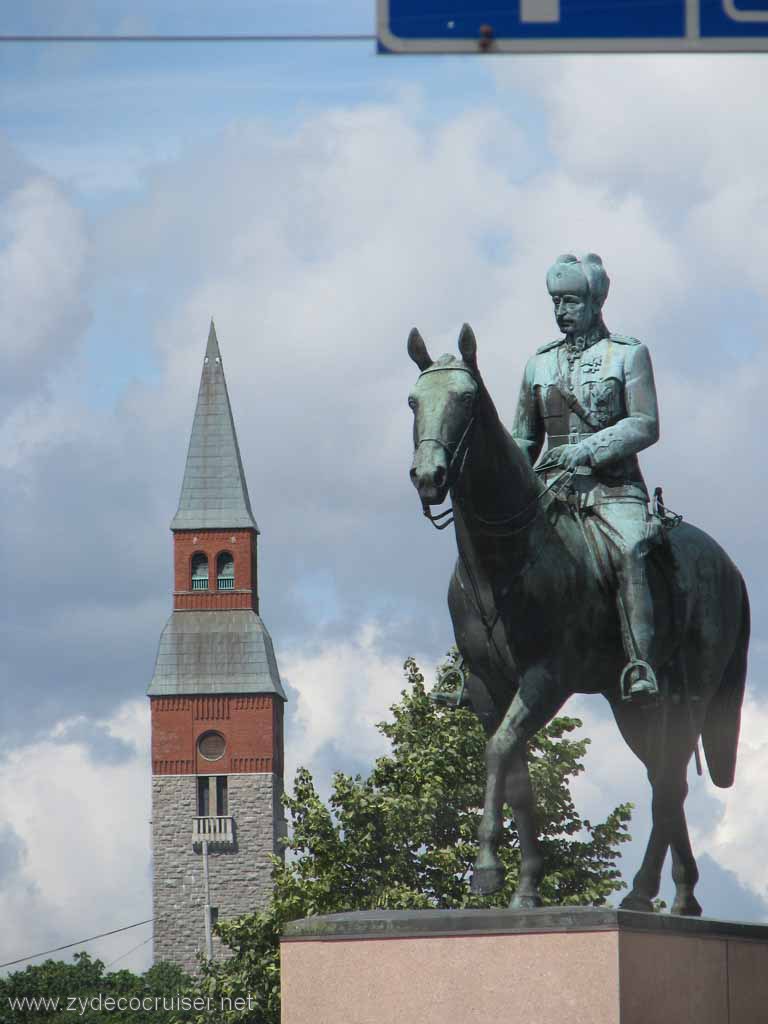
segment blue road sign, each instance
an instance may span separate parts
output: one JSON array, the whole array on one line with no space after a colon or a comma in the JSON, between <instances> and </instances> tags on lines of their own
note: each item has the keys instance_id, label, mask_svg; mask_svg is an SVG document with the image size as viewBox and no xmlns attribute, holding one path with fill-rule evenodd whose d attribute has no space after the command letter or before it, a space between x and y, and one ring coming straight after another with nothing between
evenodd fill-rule
<instances>
[{"instance_id":1,"label":"blue road sign","mask_svg":"<svg viewBox=\"0 0 768 1024\"><path fill-rule=\"evenodd\" d=\"M546 52L661 52L666 51L723 52L768 50L768 0L377 0L377 34L379 51L395 53Z\"/></svg>"}]
</instances>

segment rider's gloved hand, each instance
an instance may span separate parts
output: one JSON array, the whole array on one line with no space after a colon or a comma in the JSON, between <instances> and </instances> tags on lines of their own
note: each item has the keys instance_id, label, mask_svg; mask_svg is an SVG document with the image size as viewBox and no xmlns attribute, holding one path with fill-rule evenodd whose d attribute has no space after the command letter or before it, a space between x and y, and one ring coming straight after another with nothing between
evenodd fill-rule
<instances>
[{"instance_id":1,"label":"rider's gloved hand","mask_svg":"<svg viewBox=\"0 0 768 1024\"><path fill-rule=\"evenodd\" d=\"M591 457L589 449L583 442L577 443L579 444L563 446L558 464L567 470L575 470L577 467L591 464Z\"/></svg>"}]
</instances>

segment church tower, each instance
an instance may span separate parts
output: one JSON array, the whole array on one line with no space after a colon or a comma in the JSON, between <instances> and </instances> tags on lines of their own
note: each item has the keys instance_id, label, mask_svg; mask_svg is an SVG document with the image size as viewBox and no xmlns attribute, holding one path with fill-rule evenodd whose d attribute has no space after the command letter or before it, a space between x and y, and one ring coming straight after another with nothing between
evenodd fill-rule
<instances>
[{"instance_id":1,"label":"church tower","mask_svg":"<svg viewBox=\"0 0 768 1024\"><path fill-rule=\"evenodd\" d=\"M283 707L285 699L270 636L260 618L257 582L257 540L259 531L251 509L215 329L211 321L178 510L171 523L174 547L174 608L161 636L154 674L148 690L151 712L154 961L168 960L194 972L198 953L217 958L227 955L227 948L210 932L215 921L254 911L266 904L271 888L269 855L278 853L285 826L281 802L283 765Z\"/></svg>"}]
</instances>

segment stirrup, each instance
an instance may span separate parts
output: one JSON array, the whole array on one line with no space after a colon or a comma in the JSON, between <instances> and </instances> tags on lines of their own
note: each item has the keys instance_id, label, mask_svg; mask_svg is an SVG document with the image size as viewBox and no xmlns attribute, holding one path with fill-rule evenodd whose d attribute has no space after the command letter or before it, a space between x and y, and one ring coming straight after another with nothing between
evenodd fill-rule
<instances>
[{"instance_id":1,"label":"stirrup","mask_svg":"<svg viewBox=\"0 0 768 1024\"><path fill-rule=\"evenodd\" d=\"M647 662L640 659L631 659L623 669L620 679L620 693L623 701L654 702L658 700L660 696L659 686L653 669ZM645 675L629 683L630 673L636 669L640 669Z\"/></svg>"},{"instance_id":2,"label":"stirrup","mask_svg":"<svg viewBox=\"0 0 768 1024\"><path fill-rule=\"evenodd\" d=\"M470 702L465 690L465 675L464 671L465 663L463 657L459 656L456 662L439 668L437 681L428 695L430 701L437 705L444 705L451 709L455 709L465 706L469 706Z\"/></svg>"}]
</instances>

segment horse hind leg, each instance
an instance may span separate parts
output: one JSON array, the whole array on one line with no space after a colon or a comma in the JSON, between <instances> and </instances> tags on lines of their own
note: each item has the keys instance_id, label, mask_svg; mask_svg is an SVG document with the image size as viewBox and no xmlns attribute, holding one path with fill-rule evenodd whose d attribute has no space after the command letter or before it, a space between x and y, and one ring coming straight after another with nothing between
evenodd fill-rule
<instances>
[{"instance_id":1,"label":"horse hind leg","mask_svg":"<svg viewBox=\"0 0 768 1024\"><path fill-rule=\"evenodd\" d=\"M645 912L654 912L653 900L660 889L662 868L668 851L668 840L660 821L654 816L651 831L641 865L633 880L632 888L620 903L621 909ZM636 706L612 701L611 706L621 735L634 754L645 765L652 787L655 773L652 766L649 743L651 737L649 717L654 712L641 710Z\"/></svg>"},{"instance_id":2,"label":"horse hind leg","mask_svg":"<svg viewBox=\"0 0 768 1024\"><path fill-rule=\"evenodd\" d=\"M673 861L672 875L676 890L675 897L670 913L685 916L701 916L702 908L694 894L694 889L700 877L691 846L684 814L683 811L682 816L682 828L679 836L671 841L671 849Z\"/></svg>"},{"instance_id":3,"label":"horse hind leg","mask_svg":"<svg viewBox=\"0 0 768 1024\"><path fill-rule=\"evenodd\" d=\"M671 806L667 829L672 858L672 876L675 886L675 896L670 913L686 916L701 916L703 910L693 893L700 876L690 840L685 812L685 802L688 792L687 776L688 766L700 732L699 718L690 711L690 704L680 707L680 714L684 720L678 730L678 739L681 755L674 770L676 778L675 799Z\"/></svg>"},{"instance_id":4,"label":"horse hind leg","mask_svg":"<svg viewBox=\"0 0 768 1024\"><path fill-rule=\"evenodd\" d=\"M693 892L699 879L699 873L689 837L684 807L688 786L685 776L688 764L682 766L676 778L671 781L667 780L660 784L658 797L654 790L654 830L659 816L661 833L672 854L672 876L675 886L675 897L669 913L684 916L701 916L702 909ZM661 879L654 878L655 891L651 893L651 898L657 894Z\"/></svg>"},{"instance_id":5,"label":"horse hind leg","mask_svg":"<svg viewBox=\"0 0 768 1024\"><path fill-rule=\"evenodd\" d=\"M686 677L698 679L698 691L704 699L683 705L678 711L683 720L677 719L677 743L687 754L680 770L682 778L679 805L669 827L669 840L672 852L675 897L670 913L688 916L701 916L702 909L693 892L700 876L691 846L684 809L687 792L687 768L697 740L701 736L711 776L716 785L728 787L733 781L741 709L746 675L746 659L750 628L749 602L744 582L739 573L727 562L725 577L721 577L722 599L705 601L699 612L703 617L699 632L707 639L706 645L686 648L680 667ZM727 598L726 583L731 592Z\"/></svg>"},{"instance_id":6,"label":"horse hind leg","mask_svg":"<svg viewBox=\"0 0 768 1024\"><path fill-rule=\"evenodd\" d=\"M653 792L652 810L653 814L653 826L644 858L640 868L633 880L633 888L621 904L622 909L640 910L648 912L653 910L653 900L658 894L661 883L661 873L668 848L672 849L673 865L673 877L677 893L670 913L697 917L703 912L693 892L699 876L688 833L684 810L684 803L688 789L685 776L687 764L686 760L652 780Z\"/></svg>"},{"instance_id":7,"label":"horse hind leg","mask_svg":"<svg viewBox=\"0 0 768 1024\"><path fill-rule=\"evenodd\" d=\"M707 703L702 701L681 703L670 716L670 733L674 747L679 753L669 770L675 780L676 798L670 809L667 833L672 855L672 876L675 886L675 895L670 913L683 916L701 916L702 908L695 896L694 891L699 879L699 872L690 841L684 805L688 793L687 774L690 761L702 732L702 726L707 714ZM710 691L717 686L707 678L707 665L717 664L714 650L710 651L705 665L683 665L683 673L695 672L705 692Z\"/></svg>"},{"instance_id":8,"label":"horse hind leg","mask_svg":"<svg viewBox=\"0 0 768 1024\"><path fill-rule=\"evenodd\" d=\"M640 868L634 877L631 892L620 902L620 909L647 912L654 912L653 900L658 894L661 882L661 874L668 847L667 839L662 828L654 823Z\"/></svg>"},{"instance_id":9,"label":"horse hind leg","mask_svg":"<svg viewBox=\"0 0 768 1024\"><path fill-rule=\"evenodd\" d=\"M664 783L669 770L663 771L664 764L668 759L658 746L658 730L660 723L657 712L642 710L635 706L612 702L612 709L621 734L632 751L645 766L652 789L652 827L641 864L633 879L631 890L620 903L620 909L644 912L654 912L653 901L660 891L662 871L669 847L668 815L665 809L669 805L670 794Z\"/></svg>"}]
</instances>

